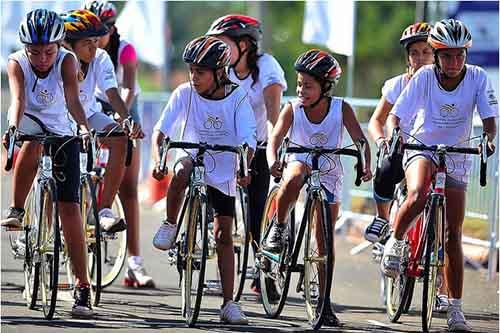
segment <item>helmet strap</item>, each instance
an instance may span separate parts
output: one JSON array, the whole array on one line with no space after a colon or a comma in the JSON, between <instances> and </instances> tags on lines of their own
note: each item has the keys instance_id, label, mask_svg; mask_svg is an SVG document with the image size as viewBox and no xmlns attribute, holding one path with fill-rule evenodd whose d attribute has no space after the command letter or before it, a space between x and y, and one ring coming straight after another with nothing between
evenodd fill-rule
<instances>
[{"instance_id":1,"label":"helmet strap","mask_svg":"<svg viewBox=\"0 0 500 333\"><path fill-rule=\"evenodd\" d=\"M238 51L238 57L236 61L233 65L230 65L231 68L234 68L236 74L237 74L236 69L236 68L240 61L242 57L248 50L248 48L243 51L241 49L239 43L242 40L240 39L235 39L234 41L237 47Z\"/></svg>"}]
</instances>

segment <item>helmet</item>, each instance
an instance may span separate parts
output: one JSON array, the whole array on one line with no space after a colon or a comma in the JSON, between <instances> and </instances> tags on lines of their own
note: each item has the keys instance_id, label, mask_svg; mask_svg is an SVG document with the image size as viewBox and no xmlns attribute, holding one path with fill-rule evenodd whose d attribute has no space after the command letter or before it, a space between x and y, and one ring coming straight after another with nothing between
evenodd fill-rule
<instances>
[{"instance_id":1,"label":"helmet","mask_svg":"<svg viewBox=\"0 0 500 333\"><path fill-rule=\"evenodd\" d=\"M420 41L427 41L429 34L430 30L433 29L431 25L425 22L417 22L407 27L403 32L400 39L400 43L408 50L409 45L415 42Z\"/></svg>"},{"instance_id":2,"label":"helmet","mask_svg":"<svg viewBox=\"0 0 500 333\"><path fill-rule=\"evenodd\" d=\"M46 44L58 42L63 40L65 36L65 28L63 20L55 12L44 9L36 9L36 10L29 12L22 21L19 28L19 37L21 42L27 44Z\"/></svg>"},{"instance_id":3,"label":"helmet","mask_svg":"<svg viewBox=\"0 0 500 333\"><path fill-rule=\"evenodd\" d=\"M455 48L470 48L472 44L472 38L470 33L464 24L460 21L453 19L445 19L440 21L433 27L431 31L428 39L428 43L436 50L440 49Z\"/></svg>"},{"instance_id":4,"label":"helmet","mask_svg":"<svg viewBox=\"0 0 500 333\"><path fill-rule=\"evenodd\" d=\"M117 16L117 10L114 4L111 3L111 2L99 0L92 0L94 1L89 1L85 3L84 8L85 9L90 11L97 15L100 19L102 23L109 26L115 23Z\"/></svg>"},{"instance_id":5,"label":"helmet","mask_svg":"<svg viewBox=\"0 0 500 333\"><path fill-rule=\"evenodd\" d=\"M261 27L260 22L256 19L252 17L243 15L231 14L219 18L213 22L206 35L218 35L223 34L229 37L237 39L244 36L248 36L256 43L261 39L262 35Z\"/></svg>"},{"instance_id":6,"label":"helmet","mask_svg":"<svg viewBox=\"0 0 500 333\"><path fill-rule=\"evenodd\" d=\"M95 14L87 10L73 10L61 15L66 29L66 38L75 40L87 38L92 37L99 37L104 35L109 31L106 27Z\"/></svg>"},{"instance_id":7,"label":"helmet","mask_svg":"<svg viewBox=\"0 0 500 333\"><path fill-rule=\"evenodd\" d=\"M186 47L183 54L183 58L184 62L214 69L222 68L228 66L229 67L231 55L230 48L222 41L214 37L208 36L202 36L191 41Z\"/></svg>"},{"instance_id":8,"label":"helmet","mask_svg":"<svg viewBox=\"0 0 500 333\"><path fill-rule=\"evenodd\" d=\"M309 74L316 78L322 84L326 83L328 84L323 86L323 94L328 97L332 96L335 87L340 79L342 71L340 66L336 59L333 56L326 52L318 49L312 49L300 55L296 61L294 67L297 72L301 72Z\"/></svg>"}]
</instances>

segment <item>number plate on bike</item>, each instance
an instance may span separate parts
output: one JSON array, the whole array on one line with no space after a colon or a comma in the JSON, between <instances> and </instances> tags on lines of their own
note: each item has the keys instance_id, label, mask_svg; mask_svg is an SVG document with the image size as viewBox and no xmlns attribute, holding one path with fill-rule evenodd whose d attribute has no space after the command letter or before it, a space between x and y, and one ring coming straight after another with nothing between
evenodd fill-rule
<instances>
[{"instance_id":1,"label":"number plate on bike","mask_svg":"<svg viewBox=\"0 0 500 333\"><path fill-rule=\"evenodd\" d=\"M197 183L204 183L205 181L204 177L205 175L205 168L202 166L198 166L194 168L194 171L192 177L193 177L193 181Z\"/></svg>"},{"instance_id":2,"label":"number plate on bike","mask_svg":"<svg viewBox=\"0 0 500 333\"><path fill-rule=\"evenodd\" d=\"M437 174L436 172L435 183L435 189L438 190L444 190L445 186L446 178L446 174L443 172L438 172Z\"/></svg>"}]
</instances>

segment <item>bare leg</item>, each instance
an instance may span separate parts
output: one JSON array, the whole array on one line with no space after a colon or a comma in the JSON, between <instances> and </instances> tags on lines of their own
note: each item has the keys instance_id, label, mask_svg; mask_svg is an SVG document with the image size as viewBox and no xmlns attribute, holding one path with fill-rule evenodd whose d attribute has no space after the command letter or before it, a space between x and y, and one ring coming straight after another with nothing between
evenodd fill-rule
<instances>
[{"instance_id":1,"label":"bare leg","mask_svg":"<svg viewBox=\"0 0 500 333\"><path fill-rule=\"evenodd\" d=\"M37 142L25 142L19 152L15 165L12 183L13 195L13 199L12 206L18 208L24 208L26 198L29 192L36 174L38 165L39 157L43 148Z\"/></svg>"},{"instance_id":2,"label":"bare leg","mask_svg":"<svg viewBox=\"0 0 500 333\"><path fill-rule=\"evenodd\" d=\"M232 218L227 216L219 216L214 218L214 230L216 241L216 247L218 260L218 264L220 273L223 292L223 306L229 301L232 300L234 285L234 251L231 228L232 230Z\"/></svg>"}]
</instances>

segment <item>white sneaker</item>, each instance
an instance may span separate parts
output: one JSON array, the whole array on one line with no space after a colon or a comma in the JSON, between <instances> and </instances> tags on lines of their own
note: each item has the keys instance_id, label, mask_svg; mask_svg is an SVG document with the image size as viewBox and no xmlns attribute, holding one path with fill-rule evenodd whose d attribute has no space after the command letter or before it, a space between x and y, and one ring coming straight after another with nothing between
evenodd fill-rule
<instances>
[{"instance_id":1,"label":"white sneaker","mask_svg":"<svg viewBox=\"0 0 500 333\"><path fill-rule=\"evenodd\" d=\"M244 313L242 312L240 304L233 301L228 301L221 309L220 316L220 320L225 323L233 324L246 325L248 324L248 320Z\"/></svg>"},{"instance_id":2,"label":"white sneaker","mask_svg":"<svg viewBox=\"0 0 500 333\"><path fill-rule=\"evenodd\" d=\"M113 211L109 208L104 208L99 211L99 222L101 226L104 231L109 232L117 232L122 231L126 229L126 224L124 220L114 215Z\"/></svg>"},{"instance_id":3,"label":"white sneaker","mask_svg":"<svg viewBox=\"0 0 500 333\"><path fill-rule=\"evenodd\" d=\"M401 258L403 254L403 250L405 245L405 240L400 241L394 238L393 234L389 239L385 245L383 255L381 261L381 270L383 273L385 275L392 278L396 278L400 273Z\"/></svg>"},{"instance_id":4,"label":"white sneaker","mask_svg":"<svg viewBox=\"0 0 500 333\"><path fill-rule=\"evenodd\" d=\"M467 323L465 319L464 315L460 307L456 306L449 306L448 313L447 311L447 316L448 330L451 332L470 332L472 331L470 327Z\"/></svg>"},{"instance_id":5,"label":"white sneaker","mask_svg":"<svg viewBox=\"0 0 500 333\"><path fill-rule=\"evenodd\" d=\"M138 256L132 256L128 258L128 266L125 275L124 281L124 285L128 287L145 288L154 288L155 286L154 282L151 276L148 276L143 265L143 261L142 257Z\"/></svg>"},{"instance_id":6,"label":"white sneaker","mask_svg":"<svg viewBox=\"0 0 500 333\"><path fill-rule=\"evenodd\" d=\"M176 232L177 226L174 224L172 224L165 220L161 225L154 237L153 242L154 247L161 250L169 250L173 245L175 241Z\"/></svg>"},{"instance_id":7,"label":"white sneaker","mask_svg":"<svg viewBox=\"0 0 500 333\"><path fill-rule=\"evenodd\" d=\"M448 296L443 294L444 295L438 295L437 294L434 308L434 312L435 311L439 313L447 313L449 307L449 303Z\"/></svg>"}]
</instances>

